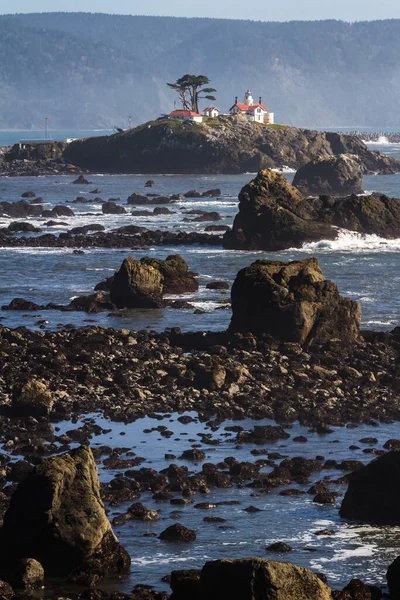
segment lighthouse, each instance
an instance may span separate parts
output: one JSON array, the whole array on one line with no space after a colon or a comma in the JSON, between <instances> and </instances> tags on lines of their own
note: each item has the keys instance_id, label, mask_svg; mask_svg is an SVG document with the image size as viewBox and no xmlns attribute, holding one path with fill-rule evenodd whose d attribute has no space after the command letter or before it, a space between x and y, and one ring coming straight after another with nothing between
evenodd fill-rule
<instances>
[{"instance_id":1,"label":"lighthouse","mask_svg":"<svg viewBox=\"0 0 400 600\"><path fill-rule=\"evenodd\" d=\"M253 106L254 102L251 91L249 90L248 89L245 95L245 104L248 106Z\"/></svg>"}]
</instances>

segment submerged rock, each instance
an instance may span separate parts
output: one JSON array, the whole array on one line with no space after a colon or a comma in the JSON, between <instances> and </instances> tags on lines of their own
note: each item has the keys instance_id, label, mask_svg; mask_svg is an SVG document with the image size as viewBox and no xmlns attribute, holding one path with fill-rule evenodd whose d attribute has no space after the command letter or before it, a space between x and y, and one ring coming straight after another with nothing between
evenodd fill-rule
<instances>
[{"instance_id":1,"label":"submerged rock","mask_svg":"<svg viewBox=\"0 0 400 600\"><path fill-rule=\"evenodd\" d=\"M400 525L400 506L399 501L400 479L400 451L392 451L377 458L365 466L353 472L349 477L349 485L340 509L340 517L380 525Z\"/></svg>"},{"instance_id":2,"label":"submerged rock","mask_svg":"<svg viewBox=\"0 0 400 600\"><path fill-rule=\"evenodd\" d=\"M360 159L356 156L348 154L342 154L329 157L321 157L311 161L302 167L297 171L292 184L305 195L309 194L314 195L325 194L335 196L341 196L362 193L363 167Z\"/></svg>"},{"instance_id":3,"label":"submerged rock","mask_svg":"<svg viewBox=\"0 0 400 600\"><path fill-rule=\"evenodd\" d=\"M83 573L94 573L100 576L113 576L124 572L129 568L130 558L115 536L108 521L100 495L100 487L97 470L91 450L87 447L81 447L68 453L44 460L18 485L4 518L4 522L0 532L0 572L4 570L9 571L9 565L14 565L19 559L27 557L36 558L43 566L47 575L67 576L74 570Z\"/></svg>"},{"instance_id":4,"label":"submerged rock","mask_svg":"<svg viewBox=\"0 0 400 600\"><path fill-rule=\"evenodd\" d=\"M365 196L354 195L338 198L327 196L321 196L317 198L304 198L296 188L289 184L283 174L268 170L259 171L256 178L243 188L239 195L239 212L235 218L232 230L227 231L224 236L224 247L230 249L267 250L275 251L295 247L300 247L305 243L314 242L323 239L336 239L339 234L338 227L359 233L374 234L387 238L400 238L400 201L380 194Z\"/></svg>"},{"instance_id":5,"label":"submerged rock","mask_svg":"<svg viewBox=\"0 0 400 600\"><path fill-rule=\"evenodd\" d=\"M331 600L331 590L320 578L311 571L305 568L290 564L253 558L234 560L220 560L207 562L201 572L197 598L201 600L220 600L224 598L231 600Z\"/></svg>"},{"instance_id":6,"label":"submerged rock","mask_svg":"<svg viewBox=\"0 0 400 600\"><path fill-rule=\"evenodd\" d=\"M232 317L229 330L235 332L267 333L279 340L304 344L314 342L324 342L336 338L349 342L354 341L358 337L361 319L360 303L341 297L337 287L333 282L326 280L316 258L312 258L288 263L276 261L259 260L239 272L232 286Z\"/></svg>"}]
</instances>

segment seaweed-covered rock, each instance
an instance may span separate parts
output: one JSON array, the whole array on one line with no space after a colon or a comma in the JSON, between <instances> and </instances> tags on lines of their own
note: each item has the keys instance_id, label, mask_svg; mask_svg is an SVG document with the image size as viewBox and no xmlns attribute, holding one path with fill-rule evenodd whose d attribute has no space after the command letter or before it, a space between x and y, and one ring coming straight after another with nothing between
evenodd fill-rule
<instances>
[{"instance_id":1,"label":"seaweed-covered rock","mask_svg":"<svg viewBox=\"0 0 400 600\"><path fill-rule=\"evenodd\" d=\"M337 338L347 341L353 341L358 337L361 318L361 309L358 303L340 296L337 286L333 282L326 280L316 258L301 260L288 263L276 261L259 260L239 272L232 287L232 317L230 325L230 332L268 333L279 340L304 344L314 341L322 342Z\"/></svg>"},{"instance_id":2,"label":"seaweed-covered rock","mask_svg":"<svg viewBox=\"0 0 400 600\"><path fill-rule=\"evenodd\" d=\"M162 306L163 278L159 270L148 264L128 256L123 262L119 271L115 273L111 288L111 301L119 308L157 308Z\"/></svg>"},{"instance_id":3,"label":"seaweed-covered rock","mask_svg":"<svg viewBox=\"0 0 400 600\"><path fill-rule=\"evenodd\" d=\"M400 525L400 506L399 502L400 484L400 451L392 451L375 459L365 466L353 472L349 477L349 484L340 509L340 516L347 519L382 525Z\"/></svg>"},{"instance_id":4,"label":"seaweed-covered rock","mask_svg":"<svg viewBox=\"0 0 400 600\"><path fill-rule=\"evenodd\" d=\"M270 170L263 170L258 173L257 177L243 188L239 195L239 212L235 218L232 230L227 231L224 236L224 247L234 249L265 250L279 250L295 247L301 247L304 243L318 241L322 239L335 239L339 234L339 227L360 233L379 235L386 238L400 238L400 203L398 199L391 199L384 195L374 194L367 196L352 195L338 198L324 195L316 198L304 198L296 188L289 184L283 175Z\"/></svg>"},{"instance_id":5,"label":"seaweed-covered rock","mask_svg":"<svg viewBox=\"0 0 400 600\"><path fill-rule=\"evenodd\" d=\"M341 154L330 157L320 157L315 159L304 165L297 171L293 181L293 186L297 187L303 194L311 194L315 195L324 194L335 196L342 196L352 194L358 194L362 192L363 169L361 161L357 156L346 154Z\"/></svg>"},{"instance_id":6,"label":"seaweed-covered rock","mask_svg":"<svg viewBox=\"0 0 400 600\"><path fill-rule=\"evenodd\" d=\"M207 562L202 569L198 591L198 600L220 600L225 597L231 600L331 600L331 590L318 576L308 569L287 563L271 561L255 558L234 560L220 560Z\"/></svg>"},{"instance_id":7,"label":"seaweed-covered rock","mask_svg":"<svg viewBox=\"0 0 400 600\"><path fill-rule=\"evenodd\" d=\"M81 447L68 453L43 460L19 485L11 499L0 533L0 570L10 570L7 565L13 565L21 558L29 557L38 560L43 566L47 576L52 575L62 576L69 575L73 570L85 573L94 573L100 576L121 574L129 568L130 558L115 536L108 521L100 495L100 487L97 470L91 450L87 447Z\"/></svg>"}]
</instances>

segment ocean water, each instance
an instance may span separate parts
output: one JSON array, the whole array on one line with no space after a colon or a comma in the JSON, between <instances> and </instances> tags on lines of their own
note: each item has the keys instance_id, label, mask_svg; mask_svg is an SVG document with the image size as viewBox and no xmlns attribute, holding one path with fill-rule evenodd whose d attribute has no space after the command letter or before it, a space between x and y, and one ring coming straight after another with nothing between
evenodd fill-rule
<instances>
[{"instance_id":1,"label":"ocean water","mask_svg":"<svg viewBox=\"0 0 400 600\"><path fill-rule=\"evenodd\" d=\"M379 586L384 586L387 566L400 554L400 527L379 527L346 522L340 518L338 513L347 485L334 483L346 473L337 469L323 469L310 475L310 483L301 485L295 482L266 494L247 486L213 490L207 495L196 494L192 503L182 506L171 505L169 501L158 503L153 500L151 492L142 493L140 500L147 508L159 510L161 519L153 522L132 521L114 527L117 536L130 553L132 564L129 576L117 585L121 590L130 591L135 583L147 583L159 589L169 589L160 579L175 569L200 568L208 560L254 556L291 562L325 574L333 589L342 589L354 576ZM103 444L113 447L124 446L146 460L139 466L160 471L172 463L187 466L191 473L199 472L203 463L218 463L233 455L237 460L254 462L267 456L253 457L251 450L263 448L268 453L279 452L284 458L300 456L311 459L319 455L324 457L321 464L330 459L339 461L351 459L368 463L374 456L364 451L373 447L381 449L386 440L398 437L398 424L383 424L379 427L364 425L354 428L334 428L334 433L320 436L297 424L287 430L291 438L261 446L247 444L237 447L234 433L226 432L224 428L239 422L225 421L212 435L220 444L215 446L200 444L206 455L205 460L200 462L187 461L179 458L183 451L191 448L193 442L200 443L199 434L210 433L210 427L197 421L195 413L185 413L195 418L194 422L184 425L177 421L177 415L170 415L159 421L148 417L129 424L111 423L97 414L90 417L108 432L94 437L90 443L95 447ZM305 494L292 497L278 495L282 489L294 488L306 493L312 484L325 477L330 490L339 494L335 505L321 505L313 502L314 495ZM176 521L196 531L197 540L189 544L175 544L161 541L157 537L164 529ZM283 541L292 547L292 551L285 555L268 552L265 547L276 541ZM99 463L100 479L109 482L118 472L106 469ZM160 425L167 426L174 435L169 439L161 436L158 431L144 432ZM215 508L204 510L194 507L197 503L206 502L215 504L234 501L234 505L220 505ZM238 423L245 429L250 429L255 425L274 424L267 420L258 421L244 420ZM131 501L109 511L109 519L127 511ZM221 523L207 523L202 520L210 515L226 519ZM71 428L71 422L59 423L60 434ZM320 529L332 529L333 535L315 536ZM378 441L374 444L359 443L365 437L375 437ZM293 442L293 438L300 435L307 437L308 443ZM255 506L260 512L248 513L243 509ZM165 453L173 453L177 459L164 459ZM88 417L77 422L76 427L82 426ZM271 467L263 467L260 472L269 472ZM359 450L350 450L349 445L356 445Z\"/></svg>"},{"instance_id":2,"label":"ocean water","mask_svg":"<svg viewBox=\"0 0 400 600\"><path fill-rule=\"evenodd\" d=\"M67 323L79 326L92 322L110 326L140 329L147 327L159 330L172 326L180 326L183 330L198 329L223 330L229 325L230 311L223 303L230 297L228 292L206 290L206 284L213 280L221 280L231 284L240 269L261 258L292 260L312 256L317 257L327 277L336 282L342 294L362 302L363 327L390 330L400 323L400 276L398 268L400 240L389 240L342 231L336 241L323 241L279 253L227 251L220 247L198 246L178 246L131 249L85 249L82 255L74 254L71 249L0 248L0 306L8 304L14 297L21 297L39 304L51 302L67 304L76 296L91 293L97 283L117 270L126 256L166 258L170 254L181 254L187 261L191 270L198 273L199 292L183 296L205 314L193 314L193 310L166 309L162 310L127 311L118 316L109 316L107 312L94 315L48 311L39 314L0 311L1 322L10 326L24 325L35 328L38 321L49 321L39 326L53 329ZM29 219L45 233L59 233L73 227L91 223L100 223L108 230L130 224L161 230L202 232L209 223L190 222L195 216L187 213L192 210L218 211L223 219L217 223L231 225L237 210L239 190L255 175L250 173L242 175L189 176L169 175L90 175L91 185L72 185L73 176L27 178L0 178L0 201L17 201L24 191L31 190L44 199L46 208L65 203L73 209L75 216L56 220L63 224L51 228L44 225L48 219ZM130 214L134 210L153 210L153 206L128 206L125 201L132 192L145 193L144 183L151 177L156 183L151 193L166 195L195 189L200 192L213 188L221 188L222 195L218 198L187 199L170 205L171 215L137 217ZM366 176L364 182L365 189L400 197L400 175L386 176ZM127 211L125 215L103 215L99 203L70 204L77 195L90 199L99 196L104 199L117 198ZM388 152L400 158L400 146L390 147ZM7 227L11 220L0 216L0 227ZM89 193L96 188L101 191L97 194Z\"/></svg>"}]
</instances>

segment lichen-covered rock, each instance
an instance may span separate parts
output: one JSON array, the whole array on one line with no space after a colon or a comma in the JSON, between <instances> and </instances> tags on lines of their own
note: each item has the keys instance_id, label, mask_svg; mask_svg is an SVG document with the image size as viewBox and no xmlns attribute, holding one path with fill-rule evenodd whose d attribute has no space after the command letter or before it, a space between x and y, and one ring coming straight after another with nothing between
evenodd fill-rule
<instances>
[{"instance_id":1,"label":"lichen-covered rock","mask_svg":"<svg viewBox=\"0 0 400 600\"><path fill-rule=\"evenodd\" d=\"M293 186L297 187L304 195L310 194L314 195L325 194L333 196L342 196L362 193L363 167L361 161L357 156L346 154L341 154L330 157L320 157L315 159L304 165L297 171L293 181Z\"/></svg>"},{"instance_id":2,"label":"lichen-covered rock","mask_svg":"<svg viewBox=\"0 0 400 600\"><path fill-rule=\"evenodd\" d=\"M318 576L308 569L285 563L265 560L257 558L234 560L220 560L207 562L202 570L198 590L198 600L220 600L224 598L231 600L331 600L331 589L320 580Z\"/></svg>"},{"instance_id":3,"label":"lichen-covered rock","mask_svg":"<svg viewBox=\"0 0 400 600\"><path fill-rule=\"evenodd\" d=\"M32 558L24 558L17 561L10 571L4 574L5 579L16 588L27 590L37 589L43 585L45 573L43 567L40 562Z\"/></svg>"},{"instance_id":4,"label":"lichen-covered rock","mask_svg":"<svg viewBox=\"0 0 400 600\"><path fill-rule=\"evenodd\" d=\"M349 477L349 484L340 509L340 516L347 519L382 525L400 525L400 506L399 502L400 482L400 451L392 451L375 459L365 466L353 472Z\"/></svg>"},{"instance_id":5,"label":"lichen-covered rock","mask_svg":"<svg viewBox=\"0 0 400 600\"><path fill-rule=\"evenodd\" d=\"M15 417L20 417L24 418L29 417L45 417L49 415L53 406L53 397L46 384L35 379L30 379L21 387L18 386L14 388L12 398L11 411L11 415Z\"/></svg>"},{"instance_id":6,"label":"lichen-covered rock","mask_svg":"<svg viewBox=\"0 0 400 600\"><path fill-rule=\"evenodd\" d=\"M336 338L346 341L353 341L358 337L361 318L361 311L359 303L340 296L337 286L333 282L326 280L316 258L287 263L276 261L259 260L239 272L232 287L232 317L229 330L233 332L267 333L279 340L304 344L314 342L323 342Z\"/></svg>"},{"instance_id":7,"label":"lichen-covered rock","mask_svg":"<svg viewBox=\"0 0 400 600\"><path fill-rule=\"evenodd\" d=\"M280 250L295 247L300 247L305 243L328 239L335 239L339 234L339 227L360 233L379 235L386 238L400 238L400 201L378 194L366 196L353 195L337 198L325 196L304 198L295 187L291 186L283 175L270 170L263 170L258 173L257 177L243 188L239 195L239 212L235 218L232 230L227 231L224 236L224 247L234 249L265 250Z\"/></svg>"},{"instance_id":8,"label":"lichen-covered rock","mask_svg":"<svg viewBox=\"0 0 400 600\"><path fill-rule=\"evenodd\" d=\"M100 487L97 470L91 450L87 447L81 447L68 453L43 460L16 489L4 518L4 522L0 532L0 571L14 565L20 559L28 557L36 559L43 565L46 575L67 576L74 570L83 573L94 573L100 576L121 574L129 568L130 558L115 536L108 521L100 494Z\"/></svg>"},{"instance_id":9,"label":"lichen-covered rock","mask_svg":"<svg viewBox=\"0 0 400 600\"><path fill-rule=\"evenodd\" d=\"M155 259L148 257L141 259L142 263L153 267L159 270L163 278L163 294L179 294L197 291L199 286L197 281L191 273L189 273L188 265L184 258L180 255L170 255L164 260Z\"/></svg>"},{"instance_id":10,"label":"lichen-covered rock","mask_svg":"<svg viewBox=\"0 0 400 600\"><path fill-rule=\"evenodd\" d=\"M128 256L123 262L119 271L115 273L111 288L111 301L119 308L157 308L162 306L163 282L163 277L158 269Z\"/></svg>"}]
</instances>

